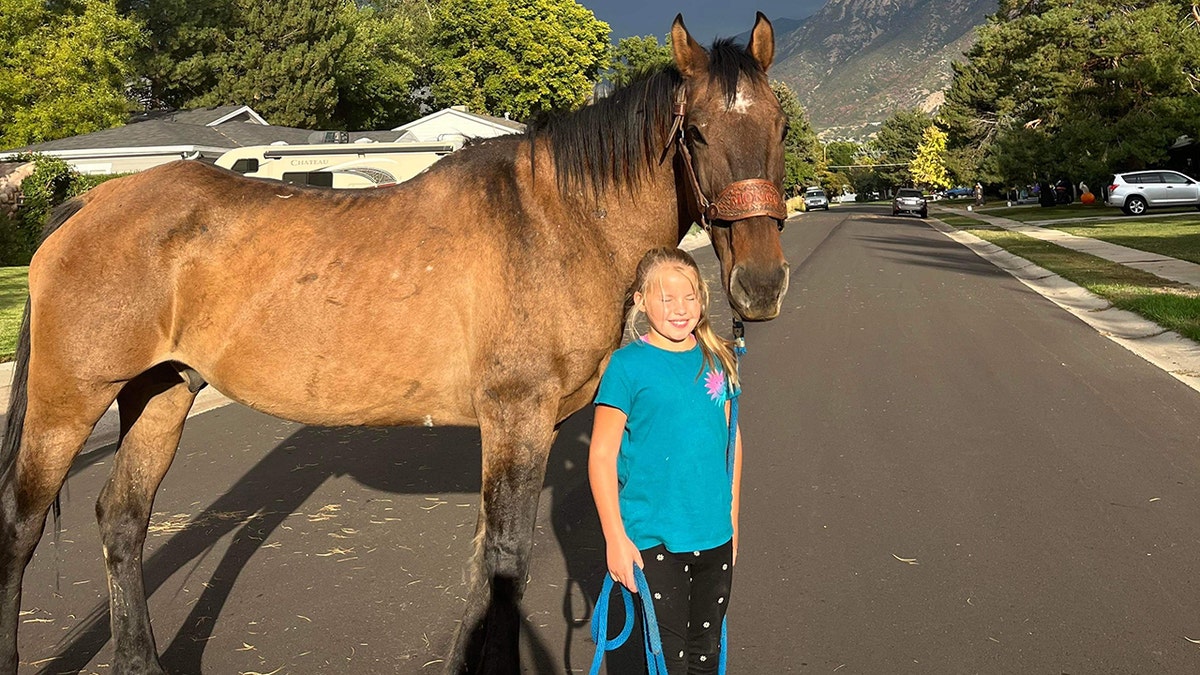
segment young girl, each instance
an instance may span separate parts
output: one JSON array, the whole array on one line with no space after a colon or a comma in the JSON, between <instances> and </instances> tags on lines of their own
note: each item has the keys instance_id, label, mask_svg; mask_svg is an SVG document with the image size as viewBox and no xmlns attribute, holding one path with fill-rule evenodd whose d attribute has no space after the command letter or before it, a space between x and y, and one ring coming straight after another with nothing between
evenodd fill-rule
<instances>
[{"instance_id":1,"label":"young girl","mask_svg":"<svg viewBox=\"0 0 1200 675\"><path fill-rule=\"evenodd\" d=\"M615 580L636 593L633 564L642 568L652 595L668 670L673 675L719 672L721 626L728 605L733 563L736 558L741 456L741 432L736 435L732 491L727 466L729 394L738 391L736 362L730 343L714 333L708 318L708 290L691 255L676 248L660 248L649 251L640 262L632 289L632 306L626 318L629 331L640 312L646 315L650 331L614 353L599 386L589 458L589 478L606 542L608 570Z\"/></svg>"}]
</instances>

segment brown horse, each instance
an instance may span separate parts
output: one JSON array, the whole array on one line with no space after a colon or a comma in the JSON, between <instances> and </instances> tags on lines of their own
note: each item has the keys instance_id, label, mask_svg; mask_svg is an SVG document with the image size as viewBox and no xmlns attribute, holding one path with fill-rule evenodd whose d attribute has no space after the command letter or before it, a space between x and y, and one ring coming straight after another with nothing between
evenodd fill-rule
<instances>
[{"instance_id":1,"label":"brown horse","mask_svg":"<svg viewBox=\"0 0 1200 675\"><path fill-rule=\"evenodd\" d=\"M743 319L770 319L778 313L789 277L781 246L784 117L765 76L774 54L773 28L761 13L745 50L727 41L700 48L677 17L672 29L675 66L617 91L608 98L519 136L482 142L454 154L404 185L370 191L331 191L249 179L195 162L179 162L104 184L56 211L29 270L30 289L0 464L0 672L15 673L22 576L68 470L99 417L116 399L120 414L120 450L97 505L109 590L115 673L162 673L148 615L142 572L142 552L154 495L172 460L195 392L206 382L245 406L312 425L477 425L482 436L482 492L467 609L447 666L450 671L518 672L518 606L524 586L540 489L557 425L591 400L603 367L620 340L623 296L638 260L648 247L677 244L694 220L709 225L730 304Z\"/></svg>"}]
</instances>

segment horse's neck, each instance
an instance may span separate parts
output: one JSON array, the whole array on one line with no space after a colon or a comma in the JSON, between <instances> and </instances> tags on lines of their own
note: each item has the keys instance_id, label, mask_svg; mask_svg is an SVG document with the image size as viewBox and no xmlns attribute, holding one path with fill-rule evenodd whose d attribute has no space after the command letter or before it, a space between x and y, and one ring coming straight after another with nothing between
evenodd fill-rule
<instances>
[{"instance_id":1,"label":"horse's neck","mask_svg":"<svg viewBox=\"0 0 1200 675\"><path fill-rule=\"evenodd\" d=\"M622 268L632 269L648 249L656 247L677 245L686 229L680 211L685 208L677 193L672 156L661 163L656 163L644 178L633 185L610 189L601 201L600 208L596 211L597 225Z\"/></svg>"}]
</instances>

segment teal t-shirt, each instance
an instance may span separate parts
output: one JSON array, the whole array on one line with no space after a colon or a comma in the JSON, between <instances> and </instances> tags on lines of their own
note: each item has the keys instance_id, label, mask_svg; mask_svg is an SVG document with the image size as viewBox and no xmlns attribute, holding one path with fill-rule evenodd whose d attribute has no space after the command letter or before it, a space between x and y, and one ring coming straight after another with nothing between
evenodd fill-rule
<instances>
[{"instance_id":1,"label":"teal t-shirt","mask_svg":"<svg viewBox=\"0 0 1200 675\"><path fill-rule=\"evenodd\" d=\"M732 495L726 460L728 433L725 405L730 391L723 370L704 370L703 355L698 345L686 352L670 352L638 339L616 351L602 377L595 403L620 409L627 417L617 462L619 505L627 536L642 550L662 544L671 552L702 551L720 546L732 538Z\"/></svg>"}]
</instances>

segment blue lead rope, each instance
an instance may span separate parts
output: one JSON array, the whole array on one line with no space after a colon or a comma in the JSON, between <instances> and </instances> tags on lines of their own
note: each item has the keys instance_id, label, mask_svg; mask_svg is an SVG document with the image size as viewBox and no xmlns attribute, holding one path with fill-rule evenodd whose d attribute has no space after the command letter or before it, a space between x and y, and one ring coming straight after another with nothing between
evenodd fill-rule
<instances>
[{"instance_id":1,"label":"blue lead rope","mask_svg":"<svg viewBox=\"0 0 1200 675\"><path fill-rule=\"evenodd\" d=\"M610 640L607 635L610 595L615 582L607 573L593 613L591 623L591 635L597 647L589 675L598 675L605 653L618 648L626 642L632 633L634 614L633 594L623 586L619 586L623 596L625 608L625 624L617 637ZM642 569L635 564L633 570L643 617L643 632L649 675L668 675L662 650L661 637L648 585ZM727 446L727 470L732 490L735 466L739 391L735 392L730 387L730 411L729 434ZM728 646L727 626L728 618L726 614L722 624L719 663L719 675L726 675ZM735 318L733 322L734 344L734 353L737 360L746 353L743 323Z\"/></svg>"},{"instance_id":2,"label":"blue lead rope","mask_svg":"<svg viewBox=\"0 0 1200 675\"><path fill-rule=\"evenodd\" d=\"M609 640L607 636L609 602L614 582L611 575L606 574L604 583L593 614L591 624L591 635L597 647L589 675L598 675L605 652L613 650L624 644L631 635L634 619L633 595L624 585L619 586L623 596L625 608L625 622L622 630L617 637ZM665 660L662 650L661 637L648 585L642 570L636 563L633 567L640 607L643 613L643 634L648 667L648 675L667 675Z\"/></svg>"}]
</instances>

